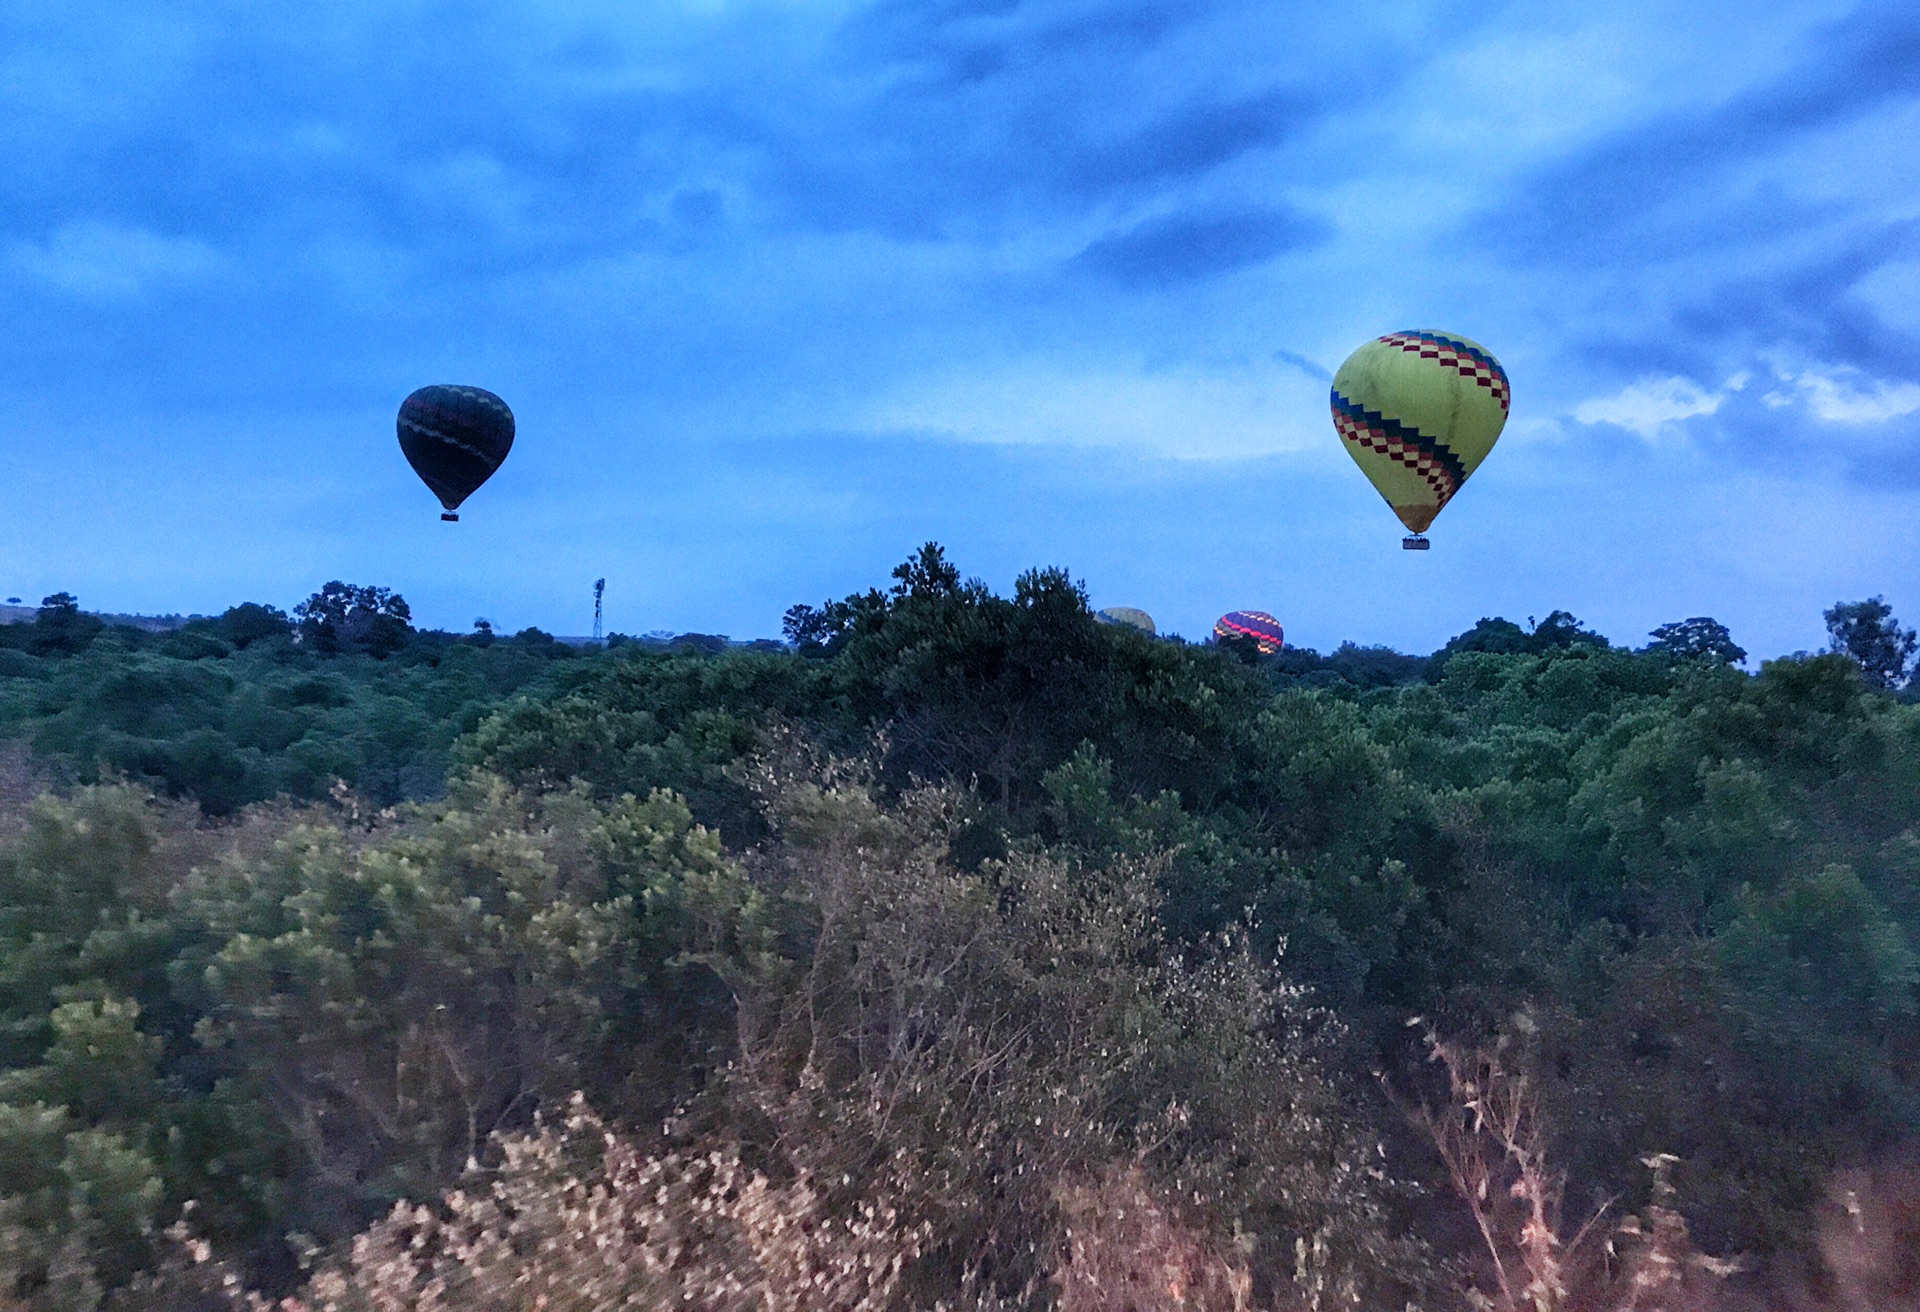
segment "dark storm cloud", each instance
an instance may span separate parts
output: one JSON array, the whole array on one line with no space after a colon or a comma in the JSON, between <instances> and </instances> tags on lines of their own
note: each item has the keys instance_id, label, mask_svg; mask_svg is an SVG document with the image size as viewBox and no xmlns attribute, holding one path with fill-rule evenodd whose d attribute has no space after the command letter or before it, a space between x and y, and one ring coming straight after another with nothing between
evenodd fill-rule
<instances>
[{"instance_id":1,"label":"dark storm cloud","mask_svg":"<svg viewBox=\"0 0 1920 1312\"><path fill-rule=\"evenodd\" d=\"M1300 92L1269 91L1242 98L1198 105L1176 111L1110 144L1090 145L1064 162L1062 177L1075 190L1097 195L1196 176L1253 150L1278 144L1319 112L1309 98Z\"/></svg>"},{"instance_id":2,"label":"dark storm cloud","mask_svg":"<svg viewBox=\"0 0 1920 1312\"><path fill-rule=\"evenodd\" d=\"M841 31L837 53L848 65L879 64L911 72L918 81L958 86L1019 73L1045 62L1133 56L1150 50L1174 32L1223 7L1218 0L1094 0L1090 3L1050 0L954 0L948 3L922 3L918 0L886 0L854 15Z\"/></svg>"},{"instance_id":3,"label":"dark storm cloud","mask_svg":"<svg viewBox=\"0 0 1920 1312\"><path fill-rule=\"evenodd\" d=\"M633 17L453 3L398 7L348 2L313 16L187 4L160 17L129 3L82 22L48 8L0 16L0 36L29 74L0 85L0 257L13 250L0 330L22 348L0 366L0 380L33 389L99 379L169 405L225 395L313 403L414 357L529 359L537 351L577 372L618 358L622 380L691 389L710 367L763 379L788 353L763 349L795 311L730 289L734 269L768 244L842 234L966 244L1061 226L1067 250L1104 226L1122 229L1086 257L1120 286L1154 287L1245 266L1303 244L1305 225L1227 185L1193 218L1125 226L1252 156L1284 147L1325 115L1306 74L1222 45L1223 33L1271 21L1255 0L1063 0L853 9L843 20L771 6ZM832 260L788 270L789 296L832 299L851 268ZM612 299L604 266L640 260L659 270L644 297Z\"/></svg>"},{"instance_id":4,"label":"dark storm cloud","mask_svg":"<svg viewBox=\"0 0 1920 1312\"><path fill-rule=\"evenodd\" d=\"M1128 287L1152 288L1198 279L1253 265L1325 238L1326 226L1305 215L1279 208L1248 208L1224 211L1196 211L1154 218L1093 242L1075 258L1075 263Z\"/></svg>"},{"instance_id":5,"label":"dark storm cloud","mask_svg":"<svg viewBox=\"0 0 1920 1312\"><path fill-rule=\"evenodd\" d=\"M777 187L797 222L830 230L871 229L911 236L949 236L984 225L1077 216L1098 203L1151 197L1288 137L1318 112L1302 94L1274 89L1241 98L1182 105L1136 127L1072 102L1039 107L1017 103L1020 95L993 97L977 89L955 99L930 96L921 87L913 98L898 90L833 128L833 149L797 141L779 142L772 151Z\"/></svg>"},{"instance_id":6,"label":"dark storm cloud","mask_svg":"<svg viewBox=\"0 0 1920 1312\"><path fill-rule=\"evenodd\" d=\"M1793 67L1765 84L1704 110L1669 115L1616 132L1592 148L1542 170L1491 217L1508 250L1523 258L1544 262L1574 256L1601 262L1637 262L1667 250L1700 249L1779 234L1835 214L1730 176L1734 167L1777 153L1807 133L1844 124L1894 102L1920 97L1920 9L1906 3L1865 5L1820 34Z\"/></svg>"},{"instance_id":7,"label":"dark storm cloud","mask_svg":"<svg viewBox=\"0 0 1920 1312\"><path fill-rule=\"evenodd\" d=\"M1668 313L1617 323L1603 320L1578 336L1579 356L1591 367L1620 378L1660 375L1712 380L1759 351L1769 366L1818 363L1844 364L1885 379L1920 379L1920 334L1887 323L1854 293L1862 279L1888 263L1920 257L1920 219L1892 222L1846 224L1837 232L1813 231L1809 236L1810 251L1742 259L1738 247L1678 265L1681 272L1654 262L1677 287ZM1754 428L1755 442L1779 441L1778 426L1768 423Z\"/></svg>"},{"instance_id":8,"label":"dark storm cloud","mask_svg":"<svg viewBox=\"0 0 1920 1312\"><path fill-rule=\"evenodd\" d=\"M85 117L29 113L30 125L1 143L0 226L15 231L81 217L185 231L225 244L288 246L347 237L407 248L429 267L445 270L554 264L670 238L670 197L698 164L698 154L748 127L705 90L638 90L592 74L593 48L531 41L526 24L493 10L447 5L380 16L343 12L332 25L241 13L184 10L177 54L133 73L149 82L141 99L164 102L166 112ZM83 54L47 55L62 75L83 80L92 72Z\"/></svg>"},{"instance_id":9,"label":"dark storm cloud","mask_svg":"<svg viewBox=\"0 0 1920 1312\"><path fill-rule=\"evenodd\" d=\"M790 107L764 117L764 182L791 223L833 231L868 230L915 239L952 237L1081 214L1094 204L1151 197L1294 137L1324 113L1324 96L1307 72L1243 67L1227 54L1212 85L1192 78L1195 41L1209 47L1208 25L1259 13L1241 0L1148 5L1096 0L1092 3L888 5L857 15L834 34L803 111Z\"/></svg>"},{"instance_id":10,"label":"dark storm cloud","mask_svg":"<svg viewBox=\"0 0 1920 1312\"><path fill-rule=\"evenodd\" d=\"M756 193L762 212L821 229L936 235L975 223L1075 215L1098 201L1147 197L1286 139L1319 111L1299 86L1225 86L1201 95L1185 76L1149 90L1165 73L1143 65L1167 36L1232 5L1057 4L893 6L857 15L806 54L776 56L780 25L716 21L683 54L699 72L650 86L621 72L647 58L602 31L542 41L526 14L457 5L340 17L335 24L184 10L173 57L136 71L166 113L128 113L88 122L29 99L13 107L32 123L0 144L0 228L17 234L69 220L103 219L241 245L350 237L408 250L431 269L482 275L673 243L688 212L672 198L728 182ZM54 75L83 79L96 72L83 50L47 54ZM682 226L706 230L724 206Z\"/></svg>"},{"instance_id":11,"label":"dark storm cloud","mask_svg":"<svg viewBox=\"0 0 1920 1312\"><path fill-rule=\"evenodd\" d=\"M1581 307L1575 364L1599 387L1653 375L1693 379L1708 387L1738 371L1813 366L1851 368L1883 380L1920 379L1920 338L1856 293L1864 281L1890 263L1912 260L1917 252L1914 210L1898 196L1904 121L1920 98L1920 10L1909 4L1870 3L1808 32L1788 62L1704 105L1659 114L1605 133L1589 146L1539 166L1469 224L1518 275ZM1774 416L1735 408L1749 443L1816 466L1820 441L1792 441Z\"/></svg>"},{"instance_id":12,"label":"dark storm cloud","mask_svg":"<svg viewBox=\"0 0 1920 1312\"><path fill-rule=\"evenodd\" d=\"M1893 260L1920 255L1920 219L1890 223L1858 224L1814 255L1771 269L1743 268L1686 303L1676 317L1676 328L1695 339L1723 340L1763 325L1768 332L1791 341L1809 358L1844 361L1876 374L1920 379L1920 337L1890 327L1851 294L1862 278Z\"/></svg>"}]
</instances>

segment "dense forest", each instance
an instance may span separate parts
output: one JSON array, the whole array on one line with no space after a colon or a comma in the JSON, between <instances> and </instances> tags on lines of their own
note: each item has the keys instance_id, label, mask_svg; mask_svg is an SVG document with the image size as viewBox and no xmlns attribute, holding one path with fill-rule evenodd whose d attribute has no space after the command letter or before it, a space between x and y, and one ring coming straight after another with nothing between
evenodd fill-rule
<instances>
[{"instance_id":1,"label":"dense forest","mask_svg":"<svg viewBox=\"0 0 1920 1312\"><path fill-rule=\"evenodd\" d=\"M788 612L785 643L560 643L544 633L428 633L385 589L329 584L290 614L252 603L162 634L104 624L60 593L0 641L0 1309L1166 1308L1920 1308L1920 711L1907 684L1917 641L1877 599L1834 606L1831 650L1744 666L1745 655L1712 619L1675 620L1630 650L1558 612L1535 624L1485 618L1427 658L1347 645L1332 654L1163 639L1098 621L1067 572L1036 569L999 597L926 546L881 589Z\"/></svg>"}]
</instances>

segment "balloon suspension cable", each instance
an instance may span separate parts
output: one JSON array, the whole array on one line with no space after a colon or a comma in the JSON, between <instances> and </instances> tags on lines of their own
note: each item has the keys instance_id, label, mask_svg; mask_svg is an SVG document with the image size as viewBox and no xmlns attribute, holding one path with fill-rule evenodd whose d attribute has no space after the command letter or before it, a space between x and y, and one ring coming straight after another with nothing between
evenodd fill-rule
<instances>
[{"instance_id":1,"label":"balloon suspension cable","mask_svg":"<svg viewBox=\"0 0 1920 1312\"><path fill-rule=\"evenodd\" d=\"M1430 549L1430 542L1426 537L1420 534L1410 534L1403 539L1402 545L1405 550L1425 551Z\"/></svg>"},{"instance_id":2,"label":"balloon suspension cable","mask_svg":"<svg viewBox=\"0 0 1920 1312\"><path fill-rule=\"evenodd\" d=\"M451 522L458 522L460 516L455 512L444 512L441 516L442 521Z\"/></svg>"}]
</instances>

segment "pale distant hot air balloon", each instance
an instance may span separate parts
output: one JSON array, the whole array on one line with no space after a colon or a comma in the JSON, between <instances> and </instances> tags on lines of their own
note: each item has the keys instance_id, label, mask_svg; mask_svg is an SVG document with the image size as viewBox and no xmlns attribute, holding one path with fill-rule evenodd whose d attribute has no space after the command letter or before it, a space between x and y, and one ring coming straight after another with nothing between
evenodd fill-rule
<instances>
[{"instance_id":1,"label":"pale distant hot air balloon","mask_svg":"<svg viewBox=\"0 0 1920 1312\"><path fill-rule=\"evenodd\" d=\"M1412 534L1402 542L1407 549L1427 550L1426 529L1492 449L1507 419L1511 392L1505 371L1489 351L1468 339L1431 331L1392 332L1360 347L1343 364L1334 378L1331 399L1333 422L1344 447Z\"/></svg>"},{"instance_id":2,"label":"pale distant hot air balloon","mask_svg":"<svg viewBox=\"0 0 1920 1312\"><path fill-rule=\"evenodd\" d=\"M1284 644L1284 632L1280 623L1267 613L1255 611L1232 611L1216 621L1213 631L1217 638L1228 639L1239 638L1253 640L1261 654L1269 655L1282 651Z\"/></svg>"},{"instance_id":3,"label":"pale distant hot air balloon","mask_svg":"<svg viewBox=\"0 0 1920 1312\"><path fill-rule=\"evenodd\" d=\"M1095 615L1096 620L1102 623L1135 628L1150 635L1157 634L1157 629L1154 620L1148 613L1133 607L1113 607L1098 611Z\"/></svg>"},{"instance_id":4,"label":"pale distant hot air balloon","mask_svg":"<svg viewBox=\"0 0 1920 1312\"><path fill-rule=\"evenodd\" d=\"M444 506L443 520L458 521L457 507L497 470L513 446L515 419L504 401L493 393L477 387L441 384L418 388L403 401L397 419L398 438L405 458Z\"/></svg>"}]
</instances>

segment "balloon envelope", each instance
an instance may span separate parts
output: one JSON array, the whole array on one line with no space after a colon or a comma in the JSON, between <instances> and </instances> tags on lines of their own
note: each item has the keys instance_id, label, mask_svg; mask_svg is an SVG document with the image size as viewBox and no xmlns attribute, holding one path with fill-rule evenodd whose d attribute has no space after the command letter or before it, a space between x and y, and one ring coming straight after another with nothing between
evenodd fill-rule
<instances>
[{"instance_id":1,"label":"balloon envelope","mask_svg":"<svg viewBox=\"0 0 1920 1312\"><path fill-rule=\"evenodd\" d=\"M397 421L398 439L408 463L451 513L498 469L512 447L515 425L511 411L497 395L477 387L444 384L422 387L409 395L401 405Z\"/></svg>"},{"instance_id":2,"label":"balloon envelope","mask_svg":"<svg viewBox=\"0 0 1920 1312\"><path fill-rule=\"evenodd\" d=\"M1221 639L1238 638L1252 639L1262 654L1272 654L1284 649L1284 634L1282 626L1271 615L1256 611L1234 611L1222 616L1214 625L1214 635Z\"/></svg>"},{"instance_id":3,"label":"balloon envelope","mask_svg":"<svg viewBox=\"0 0 1920 1312\"><path fill-rule=\"evenodd\" d=\"M1157 634L1157 629L1154 620L1148 613L1133 607L1112 607L1096 612L1095 619L1103 623L1131 627L1149 634Z\"/></svg>"},{"instance_id":4,"label":"balloon envelope","mask_svg":"<svg viewBox=\"0 0 1920 1312\"><path fill-rule=\"evenodd\" d=\"M1490 452L1506 421L1511 393L1505 371L1487 349L1467 339L1428 330L1391 333L1359 347L1343 364L1334 379L1331 398L1333 421L1345 449L1411 532L1422 533Z\"/></svg>"}]
</instances>

